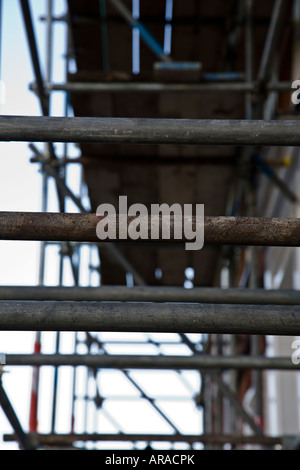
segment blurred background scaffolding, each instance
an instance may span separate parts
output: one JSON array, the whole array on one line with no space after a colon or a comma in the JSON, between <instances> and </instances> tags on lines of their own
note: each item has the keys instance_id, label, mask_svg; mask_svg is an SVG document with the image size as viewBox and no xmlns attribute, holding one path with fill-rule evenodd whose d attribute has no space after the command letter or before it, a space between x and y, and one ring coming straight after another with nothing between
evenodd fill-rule
<instances>
[{"instance_id":1,"label":"blurred background scaffolding","mask_svg":"<svg viewBox=\"0 0 300 470\"><path fill-rule=\"evenodd\" d=\"M0 449L82 448L87 449L142 449L148 446L163 449L298 448L299 422L299 368L291 361L299 326L299 237L292 241L288 216L297 220L299 209L299 157L297 144L279 145L285 120L297 127L298 109L291 101L292 82L298 78L300 1L214 0L207 1L151 0L1 0L1 115L25 117L40 116L41 142L1 142L1 213L95 213L99 203L110 203L118 208L118 197L126 194L129 204L204 204L206 217L234 217L232 229L219 234L218 242L208 242L201 251L186 251L183 245L54 240L49 228L49 240L5 240L0 224L0 312L12 308L25 318L34 302L43 311L53 301L53 310L65 309L63 301L73 302L71 314L86 315L86 328L69 331L33 331L24 327L5 332L0 318L0 352L4 354L0 392ZM42 142L46 116L107 118L158 119L169 119L178 124L178 142L160 143L149 130L148 143L117 142L110 128L111 142L76 142L68 135L65 142ZM208 120L213 129L216 120L225 120L220 139L232 131L231 122L276 121L276 130L262 146L258 135L245 132L246 145L232 138L228 145L180 142L182 136L194 119ZM100 308L121 308L126 320L134 303L140 321L133 331L89 330L89 301L97 302ZM240 217L255 217L282 218L287 229L277 233L267 222L258 226L256 235L261 243L243 243L238 235ZM206 328L176 328L177 318L197 309L205 316L220 315L222 325ZM151 309L170 319L165 332L156 323L150 333L141 328ZM271 246L276 237L286 236L284 246ZM237 241L226 244L230 231Z\"/></svg>"}]
</instances>

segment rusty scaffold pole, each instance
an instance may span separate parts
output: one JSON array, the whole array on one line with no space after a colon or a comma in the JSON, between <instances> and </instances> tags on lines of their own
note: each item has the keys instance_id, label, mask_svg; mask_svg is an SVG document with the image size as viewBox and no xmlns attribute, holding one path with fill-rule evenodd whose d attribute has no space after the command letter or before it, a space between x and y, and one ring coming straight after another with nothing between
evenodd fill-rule
<instances>
[{"instance_id":1,"label":"rusty scaffold pole","mask_svg":"<svg viewBox=\"0 0 300 470\"><path fill-rule=\"evenodd\" d=\"M119 241L123 243L131 242L130 237L119 239L119 216L99 216L89 213L64 213L14 212L0 212L0 240L18 240L22 241L29 240L66 241L100 243L109 243L113 241ZM219 216L205 216L203 225L204 233L204 244L209 245L288 246L295 247L300 246L300 220L296 218L233 217ZM136 244L155 243L163 243L182 244L190 241L183 231L181 239L174 235L176 219L171 216L168 221L170 230L168 239L160 234L158 239L151 238L152 231L157 232L161 227L163 216L148 216L140 216L140 222L148 228L147 237L135 240ZM116 224L116 237L108 237L104 240L98 238L96 230L97 224L105 219L107 224ZM197 217L192 215L189 220L193 229L196 227ZM136 217L127 216L127 228Z\"/></svg>"}]
</instances>

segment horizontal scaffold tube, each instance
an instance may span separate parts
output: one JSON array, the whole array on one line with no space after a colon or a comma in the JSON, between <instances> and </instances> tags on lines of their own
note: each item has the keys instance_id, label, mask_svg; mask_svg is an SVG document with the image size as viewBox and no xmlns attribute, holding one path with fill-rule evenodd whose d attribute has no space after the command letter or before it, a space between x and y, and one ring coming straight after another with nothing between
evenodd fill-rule
<instances>
[{"instance_id":1,"label":"horizontal scaffold tube","mask_svg":"<svg viewBox=\"0 0 300 470\"><path fill-rule=\"evenodd\" d=\"M277 370L299 370L300 365L294 364L290 357L241 356L222 356L204 355L182 356L159 356L119 355L104 355L42 354L7 354L5 358L7 366L83 366L102 369L103 368L130 369L151 369L190 370L213 369L244 369Z\"/></svg>"},{"instance_id":2,"label":"horizontal scaffold tube","mask_svg":"<svg viewBox=\"0 0 300 470\"><path fill-rule=\"evenodd\" d=\"M77 241L82 242L105 243L110 241L133 242L129 237L124 240L118 239L119 229L118 216L110 223L116 223L116 238L103 240L97 237L96 228L99 221L104 218L94 214L78 213L80 214L60 213L16 212L0 212L0 240L62 241ZM300 219L294 218L233 217L212 217L206 216L204 220L204 245L245 245L268 246L300 246ZM149 216L147 221L149 233L147 239L136 239L133 243L185 243L190 241L184 234L180 239L174 237L174 218L170 218L170 238L151 239L151 230L156 223L158 231L161 226L161 219ZM135 217L128 217L128 226ZM192 228L196 223L196 219L192 218ZM109 215L105 218L109 222Z\"/></svg>"},{"instance_id":3,"label":"horizontal scaffold tube","mask_svg":"<svg viewBox=\"0 0 300 470\"><path fill-rule=\"evenodd\" d=\"M16 331L86 331L149 332L247 334L282 335L289 335L296 336L300 335L300 306L293 306L239 305L180 303L98 302L42 301L0 301L0 330Z\"/></svg>"},{"instance_id":4,"label":"horizontal scaffold tube","mask_svg":"<svg viewBox=\"0 0 300 470\"><path fill-rule=\"evenodd\" d=\"M45 87L48 93L55 91L63 91L71 93L141 93L182 93L231 92L256 92L259 88L259 84L252 82L245 82L241 81L237 82L228 81L220 82L209 81L198 83L182 83L136 82L128 82L77 82L55 83L46 83ZM266 91L292 91L292 85L290 81L284 82L271 82L266 85ZM29 89L36 91L38 86L32 82Z\"/></svg>"},{"instance_id":5,"label":"horizontal scaffold tube","mask_svg":"<svg viewBox=\"0 0 300 470\"><path fill-rule=\"evenodd\" d=\"M182 287L156 286L135 286L131 287L121 286L113 286L105 285L98 287L44 286L11 286L0 286L0 300L23 300L84 301L114 301L163 302L190 302L235 304L288 305L300 305L300 292L295 290L273 290L242 288L227 288L195 287L191 289L187 289Z\"/></svg>"},{"instance_id":6,"label":"horizontal scaffold tube","mask_svg":"<svg viewBox=\"0 0 300 470\"><path fill-rule=\"evenodd\" d=\"M136 442L140 441L147 442L164 441L169 442L185 442L196 443L201 442L205 444L214 444L218 443L223 444L229 443L238 444L259 444L267 446L273 446L291 441L291 436L277 436L279 437L261 435L223 434L196 434L192 435L182 434L119 434L95 434L91 433L79 434L56 434L36 434L35 437L38 441L40 445L55 446L66 446L71 445L76 442L89 441L128 441L132 441ZM16 440L15 434L4 434L3 437L4 442L11 442Z\"/></svg>"},{"instance_id":7,"label":"horizontal scaffold tube","mask_svg":"<svg viewBox=\"0 0 300 470\"><path fill-rule=\"evenodd\" d=\"M209 120L187 119L119 118L86 117L10 116L0 116L0 141L63 142L74 142L122 144L150 144L207 145L257 145L280 146L295 146L300 145L300 138L299 121L295 120L268 121L260 120Z\"/></svg>"}]
</instances>

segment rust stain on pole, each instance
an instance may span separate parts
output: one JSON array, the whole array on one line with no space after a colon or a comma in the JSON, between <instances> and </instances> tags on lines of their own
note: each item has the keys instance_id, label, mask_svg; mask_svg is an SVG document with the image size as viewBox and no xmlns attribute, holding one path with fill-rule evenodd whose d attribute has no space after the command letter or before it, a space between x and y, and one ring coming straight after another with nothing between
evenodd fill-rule
<instances>
[{"instance_id":1,"label":"rust stain on pole","mask_svg":"<svg viewBox=\"0 0 300 470\"><path fill-rule=\"evenodd\" d=\"M300 246L300 220L291 218L278 218L234 217L205 217L205 242L211 244L238 244L242 245L281 246Z\"/></svg>"},{"instance_id":2,"label":"rust stain on pole","mask_svg":"<svg viewBox=\"0 0 300 470\"><path fill-rule=\"evenodd\" d=\"M91 214L20 212L0 212L0 240L61 241L78 241L82 242L105 243L110 241L131 242L130 238L119 240L118 236L119 230L118 215L116 219L117 237L113 239L100 240L97 236L96 231L97 224L103 217ZM295 218L225 217L213 217L205 216L204 221L204 243L208 245L246 245L269 246L300 246L300 220ZM138 239L134 242L143 243L184 243L188 241L184 235L179 239L174 239L174 219L170 218L170 239L151 239L150 228L148 240ZM153 222L161 225L161 218L152 219L149 215L148 222L148 228ZM127 217L128 225L135 217ZM193 217L193 228L197 222Z\"/></svg>"}]
</instances>

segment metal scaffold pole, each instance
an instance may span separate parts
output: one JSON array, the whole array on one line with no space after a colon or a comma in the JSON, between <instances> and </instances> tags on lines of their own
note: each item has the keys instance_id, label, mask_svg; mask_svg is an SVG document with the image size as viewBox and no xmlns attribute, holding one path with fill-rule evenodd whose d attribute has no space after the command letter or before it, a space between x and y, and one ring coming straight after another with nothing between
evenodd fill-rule
<instances>
[{"instance_id":1,"label":"metal scaffold pole","mask_svg":"<svg viewBox=\"0 0 300 470\"><path fill-rule=\"evenodd\" d=\"M171 302L229 304L276 305L300 305L300 293L296 290L286 290L282 289L274 290L266 290L262 288L253 289L249 288L232 288L202 287L195 287L192 289L185 289L184 287L158 286L142 286L136 285L131 287L112 285L114 286L104 285L96 287L73 286L12 286L0 286L0 300L44 300L61 301L65 300L74 301L120 301L124 302L128 301L149 302Z\"/></svg>"},{"instance_id":2,"label":"metal scaffold pole","mask_svg":"<svg viewBox=\"0 0 300 470\"><path fill-rule=\"evenodd\" d=\"M183 145L232 145L236 146L251 145L274 146L296 146L300 145L299 121L295 120L268 121L258 120L223 120L187 119L119 118L78 117L53 117L43 116L39 117L25 116L0 116L0 141L68 142L124 144L151 144L156 145L161 144L168 145L172 144Z\"/></svg>"},{"instance_id":3,"label":"metal scaffold pole","mask_svg":"<svg viewBox=\"0 0 300 470\"><path fill-rule=\"evenodd\" d=\"M118 215L97 216L91 213L63 213L13 212L0 212L0 240L45 241L61 241L86 242L106 244L116 240L123 243L131 242L130 238L119 237L120 232L119 227L121 220ZM205 216L204 223L199 225L204 229L204 245L277 246L286 246L295 247L300 246L300 221L296 218L284 218ZM173 217L167 217L170 230L167 237L160 233L157 239L151 237L151 233L157 233L166 217L148 215L150 216L139 216L140 223L147 227L147 235L133 241L137 244L145 244L149 243L162 244L182 244L190 242L190 236L187 237L183 230L180 238L175 231L177 220ZM97 224L104 219L106 224L116 227L114 234L100 241L96 231ZM199 223L196 216L182 216L182 224L185 220L190 223L194 232ZM127 229L136 217L127 216Z\"/></svg>"},{"instance_id":4,"label":"metal scaffold pole","mask_svg":"<svg viewBox=\"0 0 300 470\"><path fill-rule=\"evenodd\" d=\"M291 370L298 371L300 366L292 361L290 357L243 356L221 356L205 354L198 354L186 357L182 356L145 356L141 355L131 356L126 355L68 354L37 354L33 355L19 354L5 354L6 366L84 366L103 369L109 368L122 369L178 370L225 370L229 369L238 370L244 369L263 370Z\"/></svg>"},{"instance_id":5,"label":"metal scaffold pole","mask_svg":"<svg viewBox=\"0 0 300 470\"><path fill-rule=\"evenodd\" d=\"M116 94L137 93L151 93L155 94L160 93L192 93L196 94L201 93L243 93L255 94L259 89L258 82L251 81L225 82L216 82L204 81L200 83L165 83L143 82L131 82L88 82L45 83L45 88L48 93L55 92L68 92L74 94L80 93L87 94L95 94L112 93ZM285 81L280 82L270 81L265 86L267 91L292 91L291 82ZM34 83L29 86L34 91L36 91L37 85Z\"/></svg>"},{"instance_id":6,"label":"metal scaffold pole","mask_svg":"<svg viewBox=\"0 0 300 470\"><path fill-rule=\"evenodd\" d=\"M289 438L284 436L275 437L271 436L247 435L228 434L218 435L214 434L192 435L173 434L169 435L159 434L107 434L108 433L98 434L89 433L81 434L39 434L38 438L41 445L56 446L68 446L79 441L99 441L103 442L107 441L118 442L127 441L152 443L157 441L168 442L184 442L191 443L216 444L223 445L228 444L236 445L259 444L272 447L278 445L291 442ZM15 440L15 435L5 435L4 437L6 442L10 442Z\"/></svg>"},{"instance_id":7,"label":"metal scaffold pole","mask_svg":"<svg viewBox=\"0 0 300 470\"><path fill-rule=\"evenodd\" d=\"M31 438L24 430L16 414L12 404L7 395L5 390L3 386L3 379L2 375L3 371L1 369L0 374L0 404L8 420L16 434L15 439L19 442L21 449L28 450L32 450L36 449L36 443Z\"/></svg>"},{"instance_id":8,"label":"metal scaffold pole","mask_svg":"<svg viewBox=\"0 0 300 470\"><path fill-rule=\"evenodd\" d=\"M296 305L284 307L275 305L270 306L262 305L244 305L163 303L115 302L98 302L8 301L0 301L0 330L19 331L109 331L138 332L142 331L153 332L252 334L285 335L300 335L300 307Z\"/></svg>"}]
</instances>

